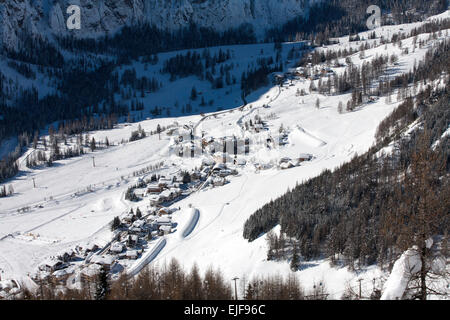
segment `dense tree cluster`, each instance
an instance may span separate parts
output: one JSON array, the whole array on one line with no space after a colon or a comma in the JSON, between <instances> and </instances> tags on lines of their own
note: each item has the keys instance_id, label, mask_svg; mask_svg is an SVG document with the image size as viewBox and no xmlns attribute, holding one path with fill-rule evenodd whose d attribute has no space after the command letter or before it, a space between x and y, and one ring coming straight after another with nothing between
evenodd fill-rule
<instances>
[{"instance_id":1,"label":"dense tree cluster","mask_svg":"<svg viewBox=\"0 0 450 320\"><path fill-rule=\"evenodd\" d=\"M333 37L338 37L367 30L366 22L370 15L365 12L369 5L366 1L354 0L330 0L332 1L320 2L312 5L309 11L307 18L299 17L292 20L280 27L269 30L266 35L266 41L289 41L310 39L314 45L321 45L330 43L329 39ZM440 13L447 9L447 0L419 0L415 1L405 0L374 0L369 4L379 6L382 11L382 25L409 23L423 20L424 17Z\"/></svg>"},{"instance_id":2,"label":"dense tree cluster","mask_svg":"<svg viewBox=\"0 0 450 320\"><path fill-rule=\"evenodd\" d=\"M65 61L63 56L55 46L41 37L33 37L24 32L20 32L19 36L21 45L20 45L18 50L3 48L4 52L8 58L42 66L49 66L57 68L63 67Z\"/></svg>"},{"instance_id":3,"label":"dense tree cluster","mask_svg":"<svg viewBox=\"0 0 450 320\"><path fill-rule=\"evenodd\" d=\"M145 76L141 77L136 77L136 71L133 67L124 71L120 80L120 84L123 86L132 88L136 91L141 92L141 97L145 96L144 92L155 92L159 90L162 86L160 82L155 78L149 78Z\"/></svg>"},{"instance_id":4,"label":"dense tree cluster","mask_svg":"<svg viewBox=\"0 0 450 320\"><path fill-rule=\"evenodd\" d=\"M147 24L127 25L119 32L111 36L107 36L97 39L78 39L74 37L65 37L59 39L59 43L66 49L71 51L78 50L87 51L97 53L107 53L122 56L125 60L138 58L143 55L151 55L163 52L187 49L191 49L238 44L248 44L256 42L256 37L252 26L248 24L244 24L240 26L228 29L222 32L218 32L210 28L200 27L193 24L173 32L159 29L157 26Z\"/></svg>"},{"instance_id":5,"label":"dense tree cluster","mask_svg":"<svg viewBox=\"0 0 450 320\"><path fill-rule=\"evenodd\" d=\"M441 137L449 127L450 115L449 110L448 75L445 80L445 89L436 92L429 86L419 93L416 99L409 98L381 124L377 134L379 143L364 155L355 157L352 161L342 166L334 172L326 171L319 176L304 183L256 211L247 221L244 228L244 238L253 240L279 223L284 234L296 240L295 244L303 258L307 259L324 255L330 257L334 261L340 257L347 266L356 267L376 262L381 263L392 260L397 252L393 248L405 249L405 245L399 247L400 236L396 236L403 226L408 226L407 217L412 217L419 204L408 200L425 196L419 193L418 182L412 188L411 180L427 184L434 193L434 198L427 203L433 212L442 219L450 209L447 197L449 190L449 137ZM448 43L443 43L435 48L431 49L423 63L409 75L417 81L434 80L442 74L434 69L449 65ZM273 238L269 243L269 258L280 259L285 257L285 247L292 246L291 242ZM406 138L400 139L399 133L420 116L426 133L419 130L412 133ZM392 141L396 141L393 155L386 156L377 154L381 147ZM432 181L421 181L419 170L410 172L410 168L425 167L429 168L428 175ZM393 224L391 218L396 215L398 204L402 204L402 224ZM433 229L436 234L446 234L447 223L443 223ZM438 147L432 150L431 145L439 140ZM385 233L389 226L390 236ZM440 202L440 208L434 207ZM410 240L415 231L411 231Z\"/></svg>"},{"instance_id":6,"label":"dense tree cluster","mask_svg":"<svg viewBox=\"0 0 450 320\"><path fill-rule=\"evenodd\" d=\"M258 59L258 65L254 68L252 68L243 73L241 77L241 88L243 97L248 96L251 92L256 90L264 86L269 84L268 75L274 72L282 71L282 64L280 63L278 64L274 63L273 58L262 58Z\"/></svg>"},{"instance_id":7,"label":"dense tree cluster","mask_svg":"<svg viewBox=\"0 0 450 320\"><path fill-rule=\"evenodd\" d=\"M188 51L185 55L177 54L176 56L165 61L162 71L164 73L169 73L171 76L171 80L175 80L176 76L181 77L186 77L192 75L200 76L203 72L203 65L200 53Z\"/></svg>"},{"instance_id":8,"label":"dense tree cluster","mask_svg":"<svg viewBox=\"0 0 450 320\"><path fill-rule=\"evenodd\" d=\"M81 289L73 289L66 287L60 290L57 282L51 278L41 281L38 289L34 292L24 289L21 298L28 300L155 300L228 300L235 299L235 293L231 282L223 277L220 271L210 268L202 275L195 264L188 273L174 258L170 263L162 265L161 267L151 266L144 269L135 277L129 277L124 271L117 280L111 280L103 269L93 280L83 279ZM295 275L291 274L285 277L279 275L264 277L255 277L243 283L242 288L238 293L240 299L251 300L290 300L325 299L327 295L324 284L306 292Z\"/></svg>"}]
</instances>

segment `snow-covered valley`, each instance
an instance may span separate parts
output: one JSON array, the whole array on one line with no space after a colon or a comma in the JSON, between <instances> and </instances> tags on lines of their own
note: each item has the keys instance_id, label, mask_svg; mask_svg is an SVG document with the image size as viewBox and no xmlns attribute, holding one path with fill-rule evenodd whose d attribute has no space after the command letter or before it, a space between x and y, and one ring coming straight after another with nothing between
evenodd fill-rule
<instances>
[{"instance_id":1,"label":"snow-covered valley","mask_svg":"<svg viewBox=\"0 0 450 320\"><path fill-rule=\"evenodd\" d=\"M118 124L114 129L89 132L89 138L104 142L106 137L111 145L71 159L56 161L52 167L26 168L26 158L35 151L31 148L19 159L21 172L6 185L13 185L14 195L0 199L0 274L2 279L15 279L30 287L35 285L31 279L40 265L50 257L78 246L86 248L95 244L102 249L112 241L111 221L117 216L124 218L130 210L139 208L144 216L149 215L158 207L151 204L151 197L145 192L137 203L126 200L125 195L129 187L154 175L179 178L180 172L192 172L213 161L218 163L223 156L222 150L208 150L193 157L177 154L178 146L190 146L190 142L177 140L183 130L194 132L194 141L200 149L203 141L219 141L223 138L249 139L249 151L235 154L228 149L226 166L236 174L227 174L225 184L216 185L206 178L189 187L183 196L167 204L168 209L180 208L169 215L176 226L169 232L150 241L137 260L117 260L128 272L147 264L162 264L174 257L189 269L195 262L203 273L210 266L220 269L226 278L239 277L243 279L272 274L288 275L291 271L286 261L267 261L267 245L264 235L249 243L242 235L244 223L257 209L301 183L327 169L331 170L365 152L374 144L377 127L404 99L397 100L395 91L391 102L383 97L366 102L352 111L338 111L339 102L346 105L352 94L330 95L310 91L311 81L286 69L280 86L272 83L247 96L248 105L241 105L239 86L212 91L208 82L192 76L171 82L168 75L163 75L164 86L160 91L147 95L141 101L147 106L174 105L188 101L193 85L207 101L214 98L213 106L205 109L195 106L198 114L184 115L176 108L162 118L151 118L149 107L139 122ZM400 27L406 34L422 23L406 24L375 29L377 39L368 40L369 32L359 34L365 40L349 42L347 37L340 38L337 44L315 49L319 51L335 51L352 48L357 51L348 57L354 65L361 66L382 55L397 55L399 60L387 66L384 76L390 78L411 71L433 45L448 38L448 29L434 39L424 32L417 37L426 43L419 49L413 37L402 40L402 48L392 43L380 44L380 36L389 39ZM379 282L385 275L376 265L356 272L340 267L331 267L326 259L310 261L296 272L303 287L308 290L321 281L325 283L331 299L339 299L348 285L356 288L358 278L363 278L362 287L365 294L373 289L375 278ZM233 50L232 62L241 64L236 74L246 68L260 52L270 53L274 44L220 47L212 50ZM321 65L316 69L320 76L312 82L326 81L331 75L344 73L347 63L345 58L340 58L341 66ZM159 73L162 63L146 68L139 60L131 63L139 75ZM139 128L146 132L147 137L127 143L132 132ZM285 43L283 47L284 60L291 48L303 48L303 43ZM75 280L81 269L90 263L82 261L74 264L77 268L70 279ZM160 55L161 61L173 57L176 52ZM158 125L167 128L159 134L147 134L157 130ZM192 208L199 211L190 227ZM360 47L366 43L373 46L360 53ZM432 19L448 18L448 12ZM298 161L306 155L311 157L305 161ZM122 73L129 66L117 69ZM309 94L300 95L302 89Z\"/></svg>"}]
</instances>

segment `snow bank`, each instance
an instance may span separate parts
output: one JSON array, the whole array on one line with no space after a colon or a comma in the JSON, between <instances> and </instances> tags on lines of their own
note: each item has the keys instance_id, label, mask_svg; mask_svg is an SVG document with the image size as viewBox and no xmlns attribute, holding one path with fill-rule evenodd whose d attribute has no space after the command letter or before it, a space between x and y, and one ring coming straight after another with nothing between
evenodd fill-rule
<instances>
[{"instance_id":1,"label":"snow bank","mask_svg":"<svg viewBox=\"0 0 450 320\"><path fill-rule=\"evenodd\" d=\"M157 242L152 249L148 250L137 263L136 263L128 270L128 274L131 276L135 276L136 275L149 263L154 259L165 246L166 244L166 238L162 238L157 241Z\"/></svg>"},{"instance_id":2,"label":"snow bank","mask_svg":"<svg viewBox=\"0 0 450 320\"><path fill-rule=\"evenodd\" d=\"M180 238L184 238L188 236L193 230L197 224L200 215L199 210L195 208L192 208L185 213L189 215L189 217L188 221L181 230Z\"/></svg>"},{"instance_id":3,"label":"snow bank","mask_svg":"<svg viewBox=\"0 0 450 320\"><path fill-rule=\"evenodd\" d=\"M420 271L422 265L421 262L420 257L416 249L408 249L395 263L390 276L389 277L384 286L383 292L381 300L396 300L401 299L403 295L411 275Z\"/></svg>"}]
</instances>

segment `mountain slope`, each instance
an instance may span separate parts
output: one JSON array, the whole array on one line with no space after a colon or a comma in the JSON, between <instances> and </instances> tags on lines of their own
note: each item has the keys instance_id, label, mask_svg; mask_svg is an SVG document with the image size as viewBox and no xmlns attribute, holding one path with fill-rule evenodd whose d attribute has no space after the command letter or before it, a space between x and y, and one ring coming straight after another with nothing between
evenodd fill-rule
<instances>
[{"instance_id":1,"label":"mountain slope","mask_svg":"<svg viewBox=\"0 0 450 320\"><path fill-rule=\"evenodd\" d=\"M79 3L81 10L81 30L73 31L76 36L83 37L94 37L113 33L125 25L145 22L156 25L162 29L174 30L194 23L203 27L208 27L221 31L247 23L252 25L261 36L267 28L279 26L293 18L307 14L309 6L322 0L177 0L159 0L155 1L135 0L101 0L97 1L87 0L70 1L66 0L7 0L0 3L0 17L3 22L0 26L1 42L9 48L15 48L18 43L19 30L23 30L27 33L37 36L58 35L64 35L69 33L66 27L66 21L68 17L66 10L69 5Z\"/></svg>"}]
</instances>

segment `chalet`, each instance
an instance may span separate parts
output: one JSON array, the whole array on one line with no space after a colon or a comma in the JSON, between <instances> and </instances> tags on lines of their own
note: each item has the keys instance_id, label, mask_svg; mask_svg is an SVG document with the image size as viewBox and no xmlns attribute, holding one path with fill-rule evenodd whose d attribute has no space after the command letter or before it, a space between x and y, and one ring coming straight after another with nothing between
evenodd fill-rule
<instances>
[{"instance_id":1,"label":"chalet","mask_svg":"<svg viewBox=\"0 0 450 320\"><path fill-rule=\"evenodd\" d=\"M96 264L101 266L107 271L111 270L115 262L115 260L113 256L109 255L104 255L106 256L96 256L92 257L91 262L91 263Z\"/></svg>"},{"instance_id":2,"label":"chalet","mask_svg":"<svg viewBox=\"0 0 450 320\"><path fill-rule=\"evenodd\" d=\"M309 161L311 160L313 156L310 154L300 154L298 160L300 162Z\"/></svg>"},{"instance_id":3,"label":"chalet","mask_svg":"<svg viewBox=\"0 0 450 320\"><path fill-rule=\"evenodd\" d=\"M167 187L167 185L172 183L172 179L163 177L161 177L158 182L158 186L161 188L163 188Z\"/></svg>"},{"instance_id":4,"label":"chalet","mask_svg":"<svg viewBox=\"0 0 450 320\"><path fill-rule=\"evenodd\" d=\"M147 188L147 193L150 194L158 194L163 191L163 188L161 187L157 184L150 184Z\"/></svg>"},{"instance_id":5,"label":"chalet","mask_svg":"<svg viewBox=\"0 0 450 320\"><path fill-rule=\"evenodd\" d=\"M212 182L213 186L217 187L218 186L222 186L226 184L226 179L224 178L220 178L218 177L213 179L212 178Z\"/></svg>"},{"instance_id":6,"label":"chalet","mask_svg":"<svg viewBox=\"0 0 450 320\"><path fill-rule=\"evenodd\" d=\"M131 224L133 220L134 216L134 215L130 213L131 214L127 214L122 220L124 220L122 221L128 224Z\"/></svg>"},{"instance_id":7,"label":"chalet","mask_svg":"<svg viewBox=\"0 0 450 320\"><path fill-rule=\"evenodd\" d=\"M157 206L161 203L163 202L163 201L160 196L161 195L153 195L149 197L149 201L151 206Z\"/></svg>"},{"instance_id":8,"label":"chalet","mask_svg":"<svg viewBox=\"0 0 450 320\"><path fill-rule=\"evenodd\" d=\"M118 242L116 242L112 244L110 248L110 252L114 253L115 254L119 254L123 252L121 251L123 251L125 247L122 243Z\"/></svg>"},{"instance_id":9,"label":"chalet","mask_svg":"<svg viewBox=\"0 0 450 320\"><path fill-rule=\"evenodd\" d=\"M63 253L58 254L58 259L63 261L64 262L68 262L75 257L76 253L74 250L70 249L70 250L62 252Z\"/></svg>"},{"instance_id":10,"label":"chalet","mask_svg":"<svg viewBox=\"0 0 450 320\"><path fill-rule=\"evenodd\" d=\"M150 224L156 221L158 217L156 214L153 214L148 216L146 221L148 225L149 224Z\"/></svg>"},{"instance_id":11,"label":"chalet","mask_svg":"<svg viewBox=\"0 0 450 320\"><path fill-rule=\"evenodd\" d=\"M213 171L215 173L217 173L221 171L222 170L226 169L226 165L223 163L218 163L214 166Z\"/></svg>"},{"instance_id":12,"label":"chalet","mask_svg":"<svg viewBox=\"0 0 450 320\"><path fill-rule=\"evenodd\" d=\"M142 198L146 195L146 190L141 188L142 189L136 189L134 190L134 194L139 197Z\"/></svg>"},{"instance_id":13,"label":"chalet","mask_svg":"<svg viewBox=\"0 0 450 320\"><path fill-rule=\"evenodd\" d=\"M170 214L170 209L166 208L167 207L163 207L159 209L158 214L160 216L166 215Z\"/></svg>"},{"instance_id":14,"label":"chalet","mask_svg":"<svg viewBox=\"0 0 450 320\"><path fill-rule=\"evenodd\" d=\"M140 228L142 229L144 227L145 223L145 221L143 220L138 220L134 221L132 226L136 228Z\"/></svg>"},{"instance_id":15,"label":"chalet","mask_svg":"<svg viewBox=\"0 0 450 320\"><path fill-rule=\"evenodd\" d=\"M53 278L58 282L61 284L65 284L68 278L73 274L74 274L74 269L72 268L66 268L64 269L58 270L52 273Z\"/></svg>"},{"instance_id":16,"label":"chalet","mask_svg":"<svg viewBox=\"0 0 450 320\"><path fill-rule=\"evenodd\" d=\"M137 250L127 250L126 253L126 258L130 259L135 260L137 259L139 255Z\"/></svg>"},{"instance_id":17,"label":"chalet","mask_svg":"<svg viewBox=\"0 0 450 320\"><path fill-rule=\"evenodd\" d=\"M223 169L219 171L218 175L221 177L226 177L232 174L232 171L228 169Z\"/></svg>"},{"instance_id":18,"label":"chalet","mask_svg":"<svg viewBox=\"0 0 450 320\"><path fill-rule=\"evenodd\" d=\"M163 232L164 235L170 234L172 230L172 227L168 225L161 225L159 228L159 230Z\"/></svg>"},{"instance_id":19,"label":"chalet","mask_svg":"<svg viewBox=\"0 0 450 320\"><path fill-rule=\"evenodd\" d=\"M55 258L49 258L38 267L39 270L48 272L52 272L66 268L68 265L62 261Z\"/></svg>"},{"instance_id":20,"label":"chalet","mask_svg":"<svg viewBox=\"0 0 450 320\"><path fill-rule=\"evenodd\" d=\"M211 158L206 158L202 159L202 165L205 166L214 166L215 163L213 159ZM214 139L211 138L210 142L214 142Z\"/></svg>"},{"instance_id":21,"label":"chalet","mask_svg":"<svg viewBox=\"0 0 450 320\"><path fill-rule=\"evenodd\" d=\"M171 194L171 198L172 200L177 198L181 193L181 189L176 187L173 187L169 189L169 190Z\"/></svg>"},{"instance_id":22,"label":"chalet","mask_svg":"<svg viewBox=\"0 0 450 320\"><path fill-rule=\"evenodd\" d=\"M129 229L129 234L136 235L138 235L142 233L143 232L142 228L136 227L132 227L130 228Z\"/></svg>"},{"instance_id":23,"label":"chalet","mask_svg":"<svg viewBox=\"0 0 450 320\"><path fill-rule=\"evenodd\" d=\"M282 170L289 169L295 167L295 165L290 161L288 162L281 163L280 167Z\"/></svg>"},{"instance_id":24,"label":"chalet","mask_svg":"<svg viewBox=\"0 0 450 320\"><path fill-rule=\"evenodd\" d=\"M162 216L160 217L155 221L158 226L163 225L170 225L170 226L172 225L171 218L167 216Z\"/></svg>"},{"instance_id":25,"label":"chalet","mask_svg":"<svg viewBox=\"0 0 450 320\"><path fill-rule=\"evenodd\" d=\"M281 84L283 83L285 79L285 75L282 73L277 72L273 74L273 83L276 84Z\"/></svg>"},{"instance_id":26,"label":"chalet","mask_svg":"<svg viewBox=\"0 0 450 320\"><path fill-rule=\"evenodd\" d=\"M92 281L96 281L102 267L101 265L97 264L90 264L90 265L83 269L82 268L81 274L81 278L82 280L91 282Z\"/></svg>"},{"instance_id":27,"label":"chalet","mask_svg":"<svg viewBox=\"0 0 450 320\"><path fill-rule=\"evenodd\" d=\"M288 157L284 157L279 160L279 164L287 163L291 161L292 159Z\"/></svg>"},{"instance_id":28,"label":"chalet","mask_svg":"<svg viewBox=\"0 0 450 320\"><path fill-rule=\"evenodd\" d=\"M173 200L173 196L171 192L169 191L171 190L164 190L159 196L161 201L163 202L168 201L169 201Z\"/></svg>"},{"instance_id":29,"label":"chalet","mask_svg":"<svg viewBox=\"0 0 450 320\"><path fill-rule=\"evenodd\" d=\"M85 253L93 252L99 249L99 247L95 244L93 243L89 245L86 248Z\"/></svg>"}]
</instances>

